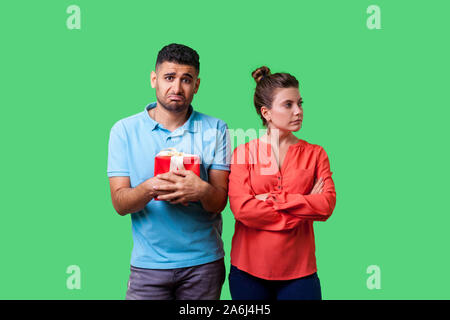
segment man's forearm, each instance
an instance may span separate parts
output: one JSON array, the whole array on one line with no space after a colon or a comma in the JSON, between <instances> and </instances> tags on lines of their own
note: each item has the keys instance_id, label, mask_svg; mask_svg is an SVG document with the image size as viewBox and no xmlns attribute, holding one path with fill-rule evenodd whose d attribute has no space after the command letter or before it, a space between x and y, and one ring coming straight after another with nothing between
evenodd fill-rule
<instances>
[{"instance_id":1,"label":"man's forearm","mask_svg":"<svg viewBox=\"0 0 450 320\"><path fill-rule=\"evenodd\" d=\"M218 213L222 212L225 207L227 203L227 190L219 187L215 187L205 181L205 185L202 187L204 188L202 197L200 199L201 204L206 211L214 213Z\"/></svg>"},{"instance_id":2,"label":"man's forearm","mask_svg":"<svg viewBox=\"0 0 450 320\"><path fill-rule=\"evenodd\" d=\"M143 183L133 188L123 188L116 191L113 201L114 207L119 214L123 216L124 215L142 210L147 204L147 203L153 199L153 193L147 190Z\"/></svg>"}]
</instances>

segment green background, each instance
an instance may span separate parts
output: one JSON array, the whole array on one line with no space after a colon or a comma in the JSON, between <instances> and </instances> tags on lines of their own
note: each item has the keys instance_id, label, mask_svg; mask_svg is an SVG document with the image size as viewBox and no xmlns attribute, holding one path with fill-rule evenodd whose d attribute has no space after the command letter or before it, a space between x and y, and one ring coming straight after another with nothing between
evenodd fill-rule
<instances>
[{"instance_id":1,"label":"green background","mask_svg":"<svg viewBox=\"0 0 450 320\"><path fill-rule=\"evenodd\" d=\"M187 44L198 51L201 63L201 87L193 102L195 109L226 121L230 128L262 128L253 106L254 83L250 72L264 64L274 72L290 72L298 78L304 102L304 123L297 136L309 142L323 146L329 155L337 196L337 206L328 222L315 223L317 264L324 299L448 299L450 257L448 253L449 235L448 182L449 56L448 44L450 3L446 1L245 1L97 1L76 0L72 1L2 1L0 8L1 56L1 113L2 169L0 238L1 244L0 299L125 299L132 243L130 216L121 217L113 210L106 171L109 130L117 120L142 111L156 97L149 80L158 50L172 42ZM227 272L234 219L228 205L223 214ZM81 31L66 28L67 6L77 4L81 10ZM369 30L366 25L368 6L373 4L381 7L381 30ZM67 290L68 265L78 265L81 269L81 290ZM381 270L381 290L369 290L366 285L369 265L378 265ZM227 280L223 288L222 299L230 299Z\"/></svg>"}]
</instances>

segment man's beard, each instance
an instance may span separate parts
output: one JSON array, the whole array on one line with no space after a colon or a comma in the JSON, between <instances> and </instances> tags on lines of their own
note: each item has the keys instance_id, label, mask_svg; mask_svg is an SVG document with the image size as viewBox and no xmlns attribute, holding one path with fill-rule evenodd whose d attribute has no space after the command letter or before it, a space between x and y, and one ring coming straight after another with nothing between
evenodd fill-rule
<instances>
[{"instance_id":1,"label":"man's beard","mask_svg":"<svg viewBox=\"0 0 450 320\"><path fill-rule=\"evenodd\" d=\"M185 100L183 104L179 104L175 103L171 104L163 102L162 100L157 97L157 100L160 105L166 110L170 112L180 113L184 111L189 108L191 102L186 100Z\"/></svg>"}]
</instances>

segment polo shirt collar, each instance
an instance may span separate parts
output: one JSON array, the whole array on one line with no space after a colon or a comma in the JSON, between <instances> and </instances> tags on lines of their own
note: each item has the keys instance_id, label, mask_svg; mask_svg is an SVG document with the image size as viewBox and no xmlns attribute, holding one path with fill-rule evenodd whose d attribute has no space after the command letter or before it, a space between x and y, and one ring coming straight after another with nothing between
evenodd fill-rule
<instances>
[{"instance_id":1,"label":"polo shirt collar","mask_svg":"<svg viewBox=\"0 0 450 320\"><path fill-rule=\"evenodd\" d=\"M181 131L188 131L192 133L197 132L198 130L195 119L196 113L191 104L189 107L189 111L187 112L191 112L191 113L188 119L180 128L176 129L177 130L181 129ZM156 121L152 118L150 116L148 113L149 110L155 107L158 103L154 102L149 104L145 107L144 114L145 118L146 118L151 130L155 130L157 127L161 127L161 124Z\"/></svg>"}]
</instances>

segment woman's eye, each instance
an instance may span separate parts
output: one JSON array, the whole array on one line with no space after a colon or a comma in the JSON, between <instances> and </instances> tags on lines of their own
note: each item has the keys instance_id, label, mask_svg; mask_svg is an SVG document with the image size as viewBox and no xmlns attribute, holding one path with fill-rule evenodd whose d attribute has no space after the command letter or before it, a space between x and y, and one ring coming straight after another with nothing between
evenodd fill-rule
<instances>
[{"instance_id":1,"label":"woman's eye","mask_svg":"<svg viewBox=\"0 0 450 320\"><path fill-rule=\"evenodd\" d=\"M291 107L293 105L291 103L287 103L286 105L287 107Z\"/></svg>"}]
</instances>

